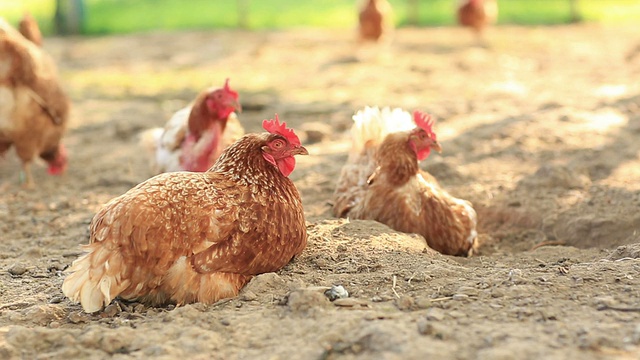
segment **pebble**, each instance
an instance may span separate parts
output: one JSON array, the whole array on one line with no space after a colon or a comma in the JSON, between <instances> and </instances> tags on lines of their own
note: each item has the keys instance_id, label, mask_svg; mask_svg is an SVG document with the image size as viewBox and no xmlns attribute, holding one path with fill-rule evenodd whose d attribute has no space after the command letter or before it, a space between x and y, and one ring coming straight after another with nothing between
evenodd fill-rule
<instances>
[{"instance_id":1,"label":"pebble","mask_svg":"<svg viewBox=\"0 0 640 360\"><path fill-rule=\"evenodd\" d=\"M24 264L20 263L14 263L9 267L7 271L12 275L16 276L20 276L27 272L28 270L26 266Z\"/></svg>"},{"instance_id":2,"label":"pebble","mask_svg":"<svg viewBox=\"0 0 640 360\"><path fill-rule=\"evenodd\" d=\"M431 307L432 305L432 301L428 298L422 297L415 300L415 304L418 309L427 309Z\"/></svg>"},{"instance_id":3,"label":"pebble","mask_svg":"<svg viewBox=\"0 0 640 360\"><path fill-rule=\"evenodd\" d=\"M368 301L354 298L339 298L341 299L337 299L332 303L336 306L343 307L369 307Z\"/></svg>"},{"instance_id":4,"label":"pebble","mask_svg":"<svg viewBox=\"0 0 640 360\"><path fill-rule=\"evenodd\" d=\"M104 316L109 317L113 317L119 313L120 311L119 307L115 304L110 304L105 308L103 312Z\"/></svg>"},{"instance_id":5,"label":"pebble","mask_svg":"<svg viewBox=\"0 0 640 360\"><path fill-rule=\"evenodd\" d=\"M444 311L438 308L431 308L427 311L426 318L427 320L434 321L440 321L444 319Z\"/></svg>"},{"instance_id":6,"label":"pebble","mask_svg":"<svg viewBox=\"0 0 640 360\"><path fill-rule=\"evenodd\" d=\"M399 310L406 311L404 310L409 310L414 306L415 302L413 298L409 296L402 296L396 300L396 306L397 306Z\"/></svg>"},{"instance_id":7,"label":"pebble","mask_svg":"<svg viewBox=\"0 0 640 360\"><path fill-rule=\"evenodd\" d=\"M330 301L333 301L337 299L341 299L348 298L349 294L347 290L341 285L332 285L331 288L325 291L324 294Z\"/></svg>"},{"instance_id":8,"label":"pebble","mask_svg":"<svg viewBox=\"0 0 640 360\"><path fill-rule=\"evenodd\" d=\"M454 294L452 297L453 300L457 301L461 301L468 300L469 298L469 296L465 294Z\"/></svg>"},{"instance_id":9,"label":"pebble","mask_svg":"<svg viewBox=\"0 0 640 360\"><path fill-rule=\"evenodd\" d=\"M69 322L76 324L81 323L85 323L89 321L89 315L86 314L82 312L73 312L68 315Z\"/></svg>"}]
</instances>

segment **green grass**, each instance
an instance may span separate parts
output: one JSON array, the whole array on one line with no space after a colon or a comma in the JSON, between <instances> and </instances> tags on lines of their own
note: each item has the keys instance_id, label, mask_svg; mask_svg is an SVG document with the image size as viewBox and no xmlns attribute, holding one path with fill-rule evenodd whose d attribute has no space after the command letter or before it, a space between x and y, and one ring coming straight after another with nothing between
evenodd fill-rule
<instances>
[{"instance_id":1,"label":"green grass","mask_svg":"<svg viewBox=\"0 0 640 360\"><path fill-rule=\"evenodd\" d=\"M125 33L155 30L234 28L239 23L235 0L84 0L86 5L85 34ZM248 27L253 30L302 27L351 28L355 26L355 0L249 0ZM569 0L499 0L499 23L506 24L541 25L560 24L570 22ZM633 22L640 18L640 0L578 0L580 13L584 20L598 22ZM51 34L55 0L15 0L0 2L0 14L14 24L26 9L39 20L43 32ZM420 0L418 21L420 26L443 26L455 24L455 7L459 0ZM407 0L390 0L394 8L396 25L407 26Z\"/></svg>"}]
</instances>

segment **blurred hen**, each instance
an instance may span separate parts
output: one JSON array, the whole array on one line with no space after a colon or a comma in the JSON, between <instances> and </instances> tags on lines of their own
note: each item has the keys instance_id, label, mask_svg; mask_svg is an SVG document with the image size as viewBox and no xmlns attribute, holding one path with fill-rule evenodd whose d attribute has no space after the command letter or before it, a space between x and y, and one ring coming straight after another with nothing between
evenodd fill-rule
<instances>
[{"instance_id":1,"label":"blurred hen","mask_svg":"<svg viewBox=\"0 0 640 360\"><path fill-rule=\"evenodd\" d=\"M498 8L496 0L462 0L458 8L457 13L458 23L463 26L472 28L478 37L481 37L484 30L487 26L495 23L498 13Z\"/></svg>"},{"instance_id":2,"label":"blurred hen","mask_svg":"<svg viewBox=\"0 0 640 360\"><path fill-rule=\"evenodd\" d=\"M379 108L367 108L354 115L354 124L351 130L352 146L348 159L341 172L333 198L333 214L338 217L375 220L399 231L423 235L430 247L444 254L453 255L471 255L476 245L476 213L469 202L453 197L439 185L431 175L419 169L419 162L427 158L432 150L440 151L440 146L432 129L433 122L428 115L415 111L414 116L400 109Z\"/></svg>"},{"instance_id":3,"label":"blurred hen","mask_svg":"<svg viewBox=\"0 0 640 360\"><path fill-rule=\"evenodd\" d=\"M27 39L0 17L0 154L5 153L11 146L15 147L17 155L21 159L24 179L23 186L32 188L34 184L30 166L33 160L38 156L48 163L49 174L60 174L66 169L67 163L66 150L60 141L65 131L69 116L70 102L59 82L56 66L50 56L32 42Z\"/></svg>"},{"instance_id":4,"label":"blurred hen","mask_svg":"<svg viewBox=\"0 0 640 360\"><path fill-rule=\"evenodd\" d=\"M234 111L240 111L241 107L238 98L238 93L231 89L227 78L224 87L206 89L200 93L192 104L176 112L166 124L164 128L156 128L145 131L141 135L141 141L147 150L152 153L152 160L153 168L156 173L179 171L196 171L200 172L208 170L226 147L233 143L244 134L244 130Z\"/></svg>"},{"instance_id":5,"label":"blurred hen","mask_svg":"<svg viewBox=\"0 0 640 360\"><path fill-rule=\"evenodd\" d=\"M34 18L28 13L25 13L23 17L19 23L19 32L27 39L39 46L42 46L42 35L38 25Z\"/></svg>"},{"instance_id":6,"label":"blurred hen","mask_svg":"<svg viewBox=\"0 0 640 360\"><path fill-rule=\"evenodd\" d=\"M117 296L123 299L135 299L152 305L183 304L195 302L212 303L222 298L233 297L254 275L278 270L303 250L307 242L307 236L301 198L294 184L288 177L295 167L295 155L307 155L295 133L278 120L262 122L267 133L246 135L225 150L208 172L176 172L157 175L107 203L94 217L90 227L90 243L83 248L88 252L74 262L62 286L63 293L73 301L80 302L85 311L94 312L109 304Z\"/></svg>"},{"instance_id":7,"label":"blurred hen","mask_svg":"<svg viewBox=\"0 0 640 360\"><path fill-rule=\"evenodd\" d=\"M359 21L358 32L360 41L369 42L376 42L388 36L393 29L392 18L392 9L387 0L364 0L360 2L359 11Z\"/></svg>"}]
</instances>

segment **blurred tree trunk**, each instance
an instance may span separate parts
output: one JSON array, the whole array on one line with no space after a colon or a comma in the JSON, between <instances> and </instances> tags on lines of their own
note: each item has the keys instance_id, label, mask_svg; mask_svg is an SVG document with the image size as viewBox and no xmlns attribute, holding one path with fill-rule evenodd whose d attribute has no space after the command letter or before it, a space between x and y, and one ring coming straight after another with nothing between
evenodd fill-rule
<instances>
[{"instance_id":1,"label":"blurred tree trunk","mask_svg":"<svg viewBox=\"0 0 640 360\"><path fill-rule=\"evenodd\" d=\"M408 0L408 17L407 15L408 23L411 25L417 26L419 23L419 0Z\"/></svg>"},{"instance_id":2,"label":"blurred tree trunk","mask_svg":"<svg viewBox=\"0 0 640 360\"><path fill-rule=\"evenodd\" d=\"M83 0L56 0L54 23L56 33L61 35L80 34L82 33L84 20L85 10Z\"/></svg>"},{"instance_id":3,"label":"blurred tree trunk","mask_svg":"<svg viewBox=\"0 0 640 360\"><path fill-rule=\"evenodd\" d=\"M578 0L569 0L570 6L570 21L573 23L581 22L582 20L578 6Z\"/></svg>"},{"instance_id":4,"label":"blurred tree trunk","mask_svg":"<svg viewBox=\"0 0 640 360\"><path fill-rule=\"evenodd\" d=\"M248 22L249 12L249 0L237 0L238 23L238 27L243 29L247 29L249 26Z\"/></svg>"}]
</instances>

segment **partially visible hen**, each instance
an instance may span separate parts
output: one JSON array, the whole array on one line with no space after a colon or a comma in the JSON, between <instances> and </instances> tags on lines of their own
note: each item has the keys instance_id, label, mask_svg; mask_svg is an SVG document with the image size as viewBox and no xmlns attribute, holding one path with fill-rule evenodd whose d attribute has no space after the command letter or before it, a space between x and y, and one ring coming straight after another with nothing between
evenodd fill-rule
<instances>
[{"instance_id":1,"label":"partially visible hen","mask_svg":"<svg viewBox=\"0 0 640 360\"><path fill-rule=\"evenodd\" d=\"M379 41L389 34L393 30L392 15L392 10L391 6L387 0L364 0L360 2L359 11L359 21L358 32L360 41L376 42Z\"/></svg>"},{"instance_id":2,"label":"partially visible hen","mask_svg":"<svg viewBox=\"0 0 640 360\"><path fill-rule=\"evenodd\" d=\"M478 37L481 37L484 30L487 26L495 23L498 13L497 0L461 0L460 4L457 11L458 23L463 26L472 28Z\"/></svg>"},{"instance_id":3,"label":"partially visible hen","mask_svg":"<svg viewBox=\"0 0 640 360\"><path fill-rule=\"evenodd\" d=\"M27 39L31 41L38 46L42 46L42 35L38 25L34 18L29 13L25 13L23 17L19 23L19 32Z\"/></svg>"},{"instance_id":4,"label":"partially visible hen","mask_svg":"<svg viewBox=\"0 0 640 360\"><path fill-rule=\"evenodd\" d=\"M83 246L86 253L73 262L62 285L62 292L73 301L80 302L85 312L94 312L109 304L115 297L143 302L152 305L175 304L179 305L196 302L212 303L222 298L233 297L255 275L280 269L305 248L307 241L306 225L300 195L289 177L295 166L295 155L308 155L295 133L278 120L263 121L266 133L245 135L225 150L210 170L205 172L177 172L160 174L142 183L104 205L91 221L89 245Z\"/></svg>"},{"instance_id":5,"label":"partially visible hen","mask_svg":"<svg viewBox=\"0 0 640 360\"><path fill-rule=\"evenodd\" d=\"M244 135L244 130L234 111L241 111L237 93L229 87L228 78L222 88L210 88L203 91L198 95L193 103L175 113L163 128L156 128L145 131L141 135L141 141L145 148L152 153L152 166L155 173L180 171L194 171L201 172L209 169L225 148Z\"/></svg>"},{"instance_id":6,"label":"partially visible hen","mask_svg":"<svg viewBox=\"0 0 640 360\"><path fill-rule=\"evenodd\" d=\"M379 221L398 231L423 235L430 247L444 254L453 255L471 255L476 245L476 213L470 203L452 196L438 184L433 176L419 168L419 161L426 159L432 149L440 151L440 146L432 129L433 122L428 115L415 111L414 116L400 109L378 108L367 107L354 115L354 124L351 130L352 146L348 159L341 172L333 198L333 216Z\"/></svg>"},{"instance_id":7,"label":"partially visible hen","mask_svg":"<svg viewBox=\"0 0 640 360\"><path fill-rule=\"evenodd\" d=\"M67 155L61 140L66 128L70 110L70 102L60 84L54 62L44 50L28 40L0 17L0 105L0 154L5 153L11 146L15 147L18 157L22 160L24 181L22 186L33 187L34 183L30 167L31 162L38 156L48 163L49 174L61 174L67 167Z\"/></svg>"}]
</instances>

